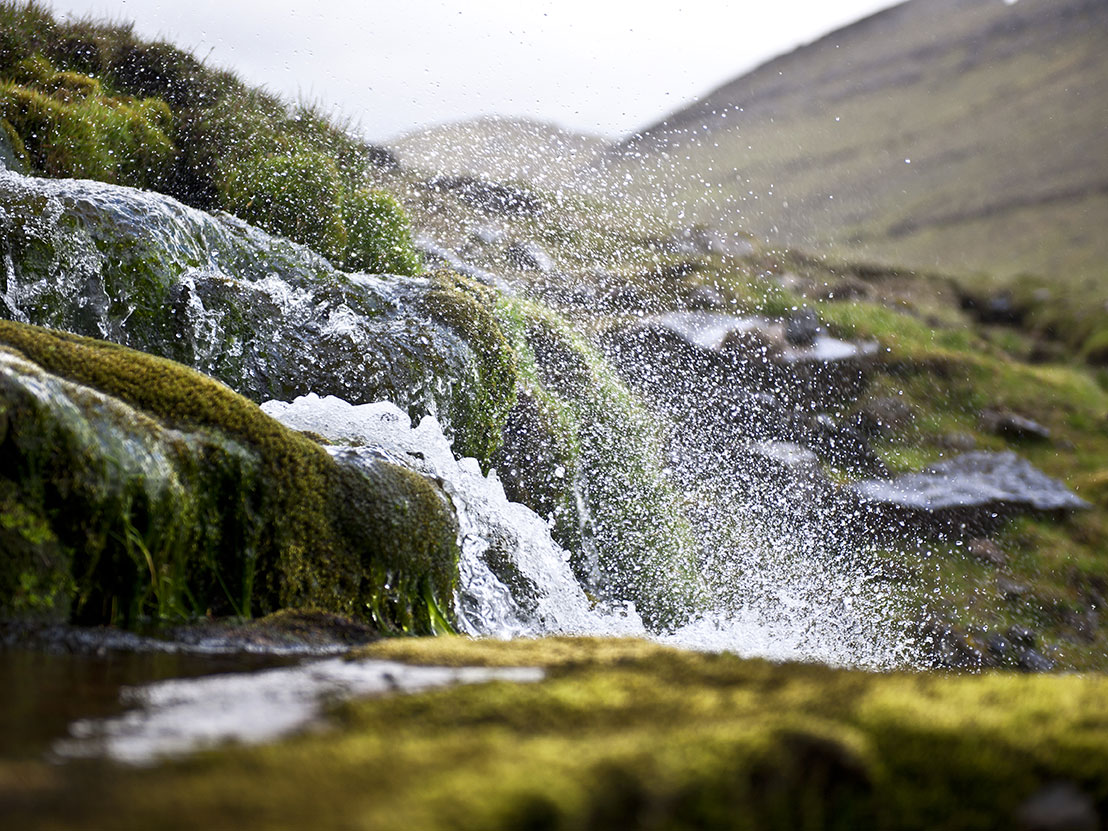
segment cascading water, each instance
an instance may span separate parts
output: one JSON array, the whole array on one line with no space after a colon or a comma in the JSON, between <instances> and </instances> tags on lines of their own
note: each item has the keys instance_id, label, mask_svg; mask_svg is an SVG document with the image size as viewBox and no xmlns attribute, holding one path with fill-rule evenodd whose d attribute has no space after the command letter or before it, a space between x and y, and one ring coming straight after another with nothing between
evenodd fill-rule
<instances>
[{"instance_id":1,"label":"cascading water","mask_svg":"<svg viewBox=\"0 0 1108 831\"><path fill-rule=\"evenodd\" d=\"M594 608L573 576L569 554L552 540L546 522L526 506L508 501L495 471L483 475L475 458L456 459L435 417L425 416L414 429L407 414L389 402L355 406L335 397L321 398L311 393L289 404L277 401L263 403L263 410L290 428L318 433L341 444L327 448L338 462L357 465L361 459L380 457L438 481L453 501L460 525L459 587L455 604L460 628L469 634L502 637L543 634L641 634L646 630L632 607L604 612Z\"/></svg>"},{"instance_id":2,"label":"cascading water","mask_svg":"<svg viewBox=\"0 0 1108 831\"><path fill-rule=\"evenodd\" d=\"M738 415L730 422L703 418L706 398L727 392L728 383L705 377L698 366L676 363L659 376L669 400L655 411L668 426L670 459L645 466L665 478L676 499L649 510L681 510L694 537L697 586L681 586L681 607L661 624L648 627L627 599L579 582L566 551L553 542L547 520L507 498L495 472L484 476L474 459L457 460L446 435L457 436L488 402L481 397L480 357L471 344L427 312L428 279L342 274L305 248L266 235L230 217L204 214L159 195L91 182L43 181L0 171L0 193L7 236L2 291L5 316L119 341L192 364L255 399L297 399L290 405L271 400L265 410L296 429L313 430L337 443L328 450L343 465L381 456L436 481L451 498L461 526L460 584L456 605L459 626L467 632L504 637L553 633L646 634L685 647L877 667L913 662L907 611L877 573L859 560L847 514L821 509L830 492L796 485L779 467L749 464L751 440L771 439L749 408L722 407ZM590 500L631 498L621 483L633 482L639 459L594 459L578 489L581 526L589 526ZM615 422L598 397L583 428L593 451L636 446L603 439L639 427ZM627 550L606 566L634 573L645 569L651 552ZM639 512L631 522L666 528L670 517ZM553 347L549 365L537 367L554 381L562 361ZM630 378L636 363L625 354L615 365ZM640 358L657 369L664 362L648 349Z\"/></svg>"},{"instance_id":3,"label":"cascading water","mask_svg":"<svg viewBox=\"0 0 1108 831\"><path fill-rule=\"evenodd\" d=\"M782 660L804 658L844 665L892 667L911 660L910 647L896 613L901 611L894 591L875 586L875 575L863 572L843 554L836 554L817 534L816 524L797 522L797 500L816 496L812 491L762 493L771 504L747 504L739 509L747 523L723 522L718 515L699 524L705 541L721 547L705 554L704 608L687 610L687 622L667 632L650 632L630 604L598 604L589 600L573 575L569 554L551 539L548 524L527 507L508 501L495 471L483 476L475 459L456 460L435 418L427 416L413 429L406 414L388 402L356 406L334 397L321 398L313 394L289 402L269 401L262 408L290 428L317 433L339 444L328 448L337 461L355 465L364 458L384 458L439 481L453 501L460 522L461 554L456 604L460 628L469 634L498 637L574 634L649 636L685 648L727 651Z\"/></svg>"}]
</instances>

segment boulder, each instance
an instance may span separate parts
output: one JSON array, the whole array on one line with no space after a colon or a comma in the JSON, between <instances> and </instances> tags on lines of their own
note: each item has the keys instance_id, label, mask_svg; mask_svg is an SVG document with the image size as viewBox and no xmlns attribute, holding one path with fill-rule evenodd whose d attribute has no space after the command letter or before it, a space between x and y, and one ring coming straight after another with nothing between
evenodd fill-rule
<instances>
[{"instance_id":1,"label":"boulder","mask_svg":"<svg viewBox=\"0 0 1108 831\"><path fill-rule=\"evenodd\" d=\"M986 409L980 414L980 425L982 430L1013 440L1032 440L1045 441L1050 438L1050 429L1031 419L1006 410Z\"/></svg>"},{"instance_id":2,"label":"boulder","mask_svg":"<svg viewBox=\"0 0 1108 831\"><path fill-rule=\"evenodd\" d=\"M962 533L992 529L1011 515L1030 512L1059 514L1091 507L1063 483L1047 476L1013 452L978 451L963 454L930 466L920 473L906 474L891 480L871 479L853 483L850 488L865 513L880 526L910 527L918 530Z\"/></svg>"},{"instance_id":3,"label":"boulder","mask_svg":"<svg viewBox=\"0 0 1108 831\"><path fill-rule=\"evenodd\" d=\"M365 620L383 631L441 631L450 627L457 576L458 528L452 505L437 483L382 459L357 467L337 463L317 443L277 423L227 387L181 365L109 343L0 320L0 412L4 413L0 472L0 614L85 623L134 623L199 617L209 613L248 616L289 608L312 608Z\"/></svg>"}]
</instances>

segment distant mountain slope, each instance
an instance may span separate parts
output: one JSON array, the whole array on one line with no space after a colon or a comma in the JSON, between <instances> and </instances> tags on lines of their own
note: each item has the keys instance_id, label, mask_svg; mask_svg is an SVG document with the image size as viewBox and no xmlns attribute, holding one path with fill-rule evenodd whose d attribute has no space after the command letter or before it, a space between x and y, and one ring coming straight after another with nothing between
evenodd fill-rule
<instances>
[{"instance_id":1,"label":"distant mountain slope","mask_svg":"<svg viewBox=\"0 0 1108 831\"><path fill-rule=\"evenodd\" d=\"M668 189L693 218L741 228L786 244L923 267L1007 275L1023 272L1093 278L1108 271L1108 1L1096 0L911 0L836 32L737 79L625 141L609 154L606 166L614 172L638 171L637 180Z\"/></svg>"},{"instance_id":2,"label":"distant mountain slope","mask_svg":"<svg viewBox=\"0 0 1108 831\"><path fill-rule=\"evenodd\" d=\"M609 144L608 139L571 132L552 124L530 120L496 117L484 117L443 125L415 132L393 142L390 147L405 166L433 170L442 175L469 175L497 181L518 181L549 188L574 180L579 169L588 166Z\"/></svg>"}]
</instances>

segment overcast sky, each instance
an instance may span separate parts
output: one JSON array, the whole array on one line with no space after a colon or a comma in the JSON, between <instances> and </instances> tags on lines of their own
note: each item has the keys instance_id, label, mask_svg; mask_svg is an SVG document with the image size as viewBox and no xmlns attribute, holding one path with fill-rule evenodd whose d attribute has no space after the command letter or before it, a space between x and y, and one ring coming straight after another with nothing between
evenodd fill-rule
<instances>
[{"instance_id":1,"label":"overcast sky","mask_svg":"<svg viewBox=\"0 0 1108 831\"><path fill-rule=\"evenodd\" d=\"M165 39L288 98L314 100L353 119L370 140L384 141L425 126L485 115L528 116L573 129L613 137L632 132L774 56L892 4L894 0L788 0L657 2L650 0L387 0L290 2L270 0L52 0L56 13L134 22L140 36Z\"/></svg>"}]
</instances>

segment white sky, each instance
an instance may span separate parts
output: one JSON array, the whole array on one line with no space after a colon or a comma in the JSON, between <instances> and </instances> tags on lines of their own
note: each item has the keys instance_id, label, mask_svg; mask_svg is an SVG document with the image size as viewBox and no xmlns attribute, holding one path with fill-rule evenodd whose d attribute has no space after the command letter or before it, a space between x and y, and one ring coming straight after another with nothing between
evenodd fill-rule
<instances>
[{"instance_id":1,"label":"white sky","mask_svg":"<svg viewBox=\"0 0 1108 831\"><path fill-rule=\"evenodd\" d=\"M387 0L290 2L269 0L51 0L56 13L133 22L140 36L165 39L290 99L306 98L352 118L370 140L384 141L420 127L484 115L527 116L588 133L616 136L632 132L772 57L891 4L895 0L756 0L752 2L625 0Z\"/></svg>"}]
</instances>

